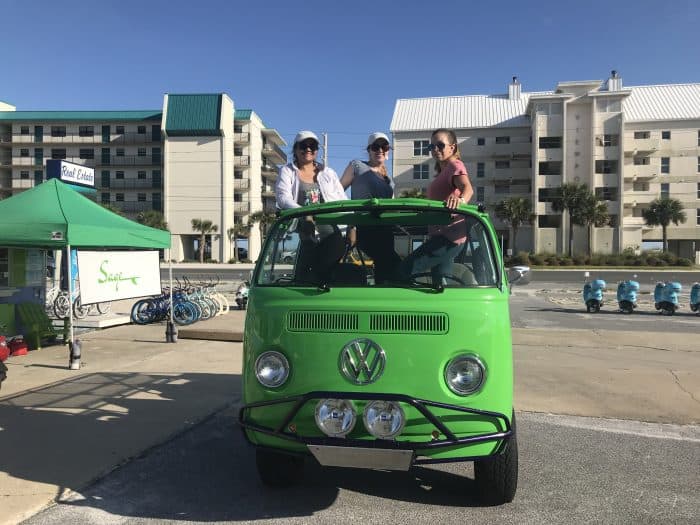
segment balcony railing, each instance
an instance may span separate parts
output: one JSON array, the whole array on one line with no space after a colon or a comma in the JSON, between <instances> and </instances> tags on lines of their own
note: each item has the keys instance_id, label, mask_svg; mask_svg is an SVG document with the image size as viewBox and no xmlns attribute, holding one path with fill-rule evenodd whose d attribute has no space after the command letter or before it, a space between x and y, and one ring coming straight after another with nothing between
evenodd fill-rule
<instances>
[{"instance_id":1,"label":"balcony railing","mask_svg":"<svg viewBox=\"0 0 700 525\"><path fill-rule=\"evenodd\" d=\"M234 179L234 190L247 191L249 188L249 180L247 179Z\"/></svg>"},{"instance_id":2,"label":"balcony railing","mask_svg":"<svg viewBox=\"0 0 700 525\"><path fill-rule=\"evenodd\" d=\"M270 158L277 159L277 163L286 163L286 156L284 152L275 144L269 142L263 145L262 152L264 156Z\"/></svg>"},{"instance_id":3,"label":"balcony railing","mask_svg":"<svg viewBox=\"0 0 700 525\"><path fill-rule=\"evenodd\" d=\"M12 135L10 134L3 134L1 135L0 136L0 143L11 143L12 141Z\"/></svg>"},{"instance_id":4,"label":"balcony railing","mask_svg":"<svg viewBox=\"0 0 700 525\"><path fill-rule=\"evenodd\" d=\"M234 133L234 142L237 143L248 143L250 139L250 133L246 132L238 132Z\"/></svg>"},{"instance_id":5,"label":"balcony railing","mask_svg":"<svg viewBox=\"0 0 700 525\"><path fill-rule=\"evenodd\" d=\"M146 211L153 209L153 203L146 201L139 202L135 201L126 201L122 202L113 202L114 206L118 208L127 213L134 213Z\"/></svg>"},{"instance_id":6,"label":"balcony railing","mask_svg":"<svg viewBox=\"0 0 700 525\"><path fill-rule=\"evenodd\" d=\"M624 164L624 178L633 180L644 179L650 179L656 177L659 171L659 166L648 164L644 165Z\"/></svg>"},{"instance_id":7,"label":"balcony railing","mask_svg":"<svg viewBox=\"0 0 700 525\"><path fill-rule=\"evenodd\" d=\"M249 156L245 155L241 155L239 156L235 156L234 159L234 166L248 166L249 164Z\"/></svg>"},{"instance_id":8,"label":"balcony railing","mask_svg":"<svg viewBox=\"0 0 700 525\"><path fill-rule=\"evenodd\" d=\"M624 148L625 152L625 156L647 155L656 151L659 149L659 139L640 139L626 138Z\"/></svg>"},{"instance_id":9,"label":"balcony railing","mask_svg":"<svg viewBox=\"0 0 700 525\"><path fill-rule=\"evenodd\" d=\"M111 179L108 186L100 186L101 189L106 190L121 190L125 189L127 190L150 189L161 189L161 184L157 181L145 179Z\"/></svg>"},{"instance_id":10,"label":"balcony railing","mask_svg":"<svg viewBox=\"0 0 700 525\"><path fill-rule=\"evenodd\" d=\"M250 207L248 202L234 202L234 213L243 214L248 213Z\"/></svg>"},{"instance_id":11,"label":"balcony railing","mask_svg":"<svg viewBox=\"0 0 700 525\"><path fill-rule=\"evenodd\" d=\"M10 142L21 144L89 144L109 146L110 145L122 145L154 143L158 143L162 142L160 135L154 137L151 132L143 134L139 133L128 133L117 135L110 135L107 141L98 131L91 135L67 134L64 136L53 136L49 133L44 133L38 141L36 135L22 135L16 134L10 138ZM9 136L3 135L4 138Z\"/></svg>"},{"instance_id":12,"label":"balcony railing","mask_svg":"<svg viewBox=\"0 0 700 525\"><path fill-rule=\"evenodd\" d=\"M34 157L15 157L0 159L0 166L8 166L31 167L43 167L43 160L38 163Z\"/></svg>"},{"instance_id":13,"label":"balcony railing","mask_svg":"<svg viewBox=\"0 0 700 525\"><path fill-rule=\"evenodd\" d=\"M146 155L144 156L120 156L100 157L92 160L92 165L97 166L160 166L162 161L162 155Z\"/></svg>"}]
</instances>

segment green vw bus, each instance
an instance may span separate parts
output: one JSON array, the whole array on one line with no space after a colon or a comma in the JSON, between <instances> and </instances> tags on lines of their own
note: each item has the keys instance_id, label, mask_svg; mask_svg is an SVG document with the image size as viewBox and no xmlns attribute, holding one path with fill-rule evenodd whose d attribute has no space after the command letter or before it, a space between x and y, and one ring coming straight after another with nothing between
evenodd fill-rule
<instances>
[{"instance_id":1,"label":"green vw bus","mask_svg":"<svg viewBox=\"0 0 700 525\"><path fill-rule=\"evenodd\" d=\"M270 229L252 277L243 346L243 404L238 417L248 441L255 446L258 473L265 485L288 485L301 476L305 457L312 456L322 465L374 469L407 470L418 464L474 461L475 482L484 501L498 504L512 501L517 487L518 455L513 397L513 371L509 306L509 286L494 228L483 208L467 205L450 211L440 202L421 199L375 199L326 203L283 211ZM375 280L374 263L358 264L346 261L333 242L314 255L326 260L324 271L308 272L309 255L323 230L341 238L354 227L360 236L370 228L382 229L400 258L408 257L440 227L458 222L466 239L450 256L447 273L424 272ZM293 252L293 261L279 256Z\"/></svg>"}]
</instances>

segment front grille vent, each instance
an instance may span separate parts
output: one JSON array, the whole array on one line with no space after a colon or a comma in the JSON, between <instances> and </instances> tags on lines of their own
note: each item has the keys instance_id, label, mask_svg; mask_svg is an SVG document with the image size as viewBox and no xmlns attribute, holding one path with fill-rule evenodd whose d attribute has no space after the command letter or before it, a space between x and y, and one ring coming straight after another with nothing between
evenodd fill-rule
<instances>
[{"instance_id":1,"label":"front grille vent","mask_svg":"<svg viewBox=\"0 0 700 525\"><path fill-rule=\"evenodd\" d=\"M358 331L358 314L330 312L298 311L288 313L288 330L296 332L319 331L346 332Z\"/></svg>"},{"instance_id":2,"label":"front grille vent","mask_svg":"<svg viewBox=\"0 0 700 525\"><path fill-rule=\"evenodd\" d=\"M429 334L443 334L447 332L448 328L448 319L445 314L437 313L374 313L370 315L369 324L369 331L376 333L406 333Z\"/></svg>"}]
</instances>

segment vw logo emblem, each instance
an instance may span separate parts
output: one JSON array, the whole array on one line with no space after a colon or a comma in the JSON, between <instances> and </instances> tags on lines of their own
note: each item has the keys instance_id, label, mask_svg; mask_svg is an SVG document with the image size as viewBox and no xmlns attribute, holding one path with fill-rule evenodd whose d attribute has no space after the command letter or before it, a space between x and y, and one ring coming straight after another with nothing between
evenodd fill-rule
<instances>
[{"instance_id":1,"label":"vw logo emblem","mask_svg":"<svg viewBox=\"0 0 700 525\"><path fill-rule=\"evenodd\" d=\"M373 383L381 377L386 361L385 351L374 340L363 338L359 338L349 342L342 348L339 358L339 368L343 376L352 383L359 385L365 385Z\"/></svg>"}]
</instances>

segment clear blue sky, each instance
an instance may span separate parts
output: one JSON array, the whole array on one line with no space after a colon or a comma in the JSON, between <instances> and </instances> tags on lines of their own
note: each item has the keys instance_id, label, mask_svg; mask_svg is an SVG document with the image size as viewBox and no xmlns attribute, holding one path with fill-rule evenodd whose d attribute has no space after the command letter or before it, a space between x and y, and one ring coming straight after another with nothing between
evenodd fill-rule
<instances>
[{"instance_id":1,"label":"clear blue sky","mask_svg":"<svg viewBox=\"0 0 700 525\"><path fill-rule=\"evenodd\" d=\"M689 0L650 1L646 0L566 2L553 0L482 2L442 0L402 1L242 1L200 0L194 2L144 0L94 1L0 0L0 31L3 47L0 75L0 99L22 110L87 110L162 109L163 93L227 92L238 108L252 108L289 142L300 128L329 133L329 164L340 173L351 158L363 157L368 132L388 130L396 98L504 93L512 76L518 75L525 91L552 90L558 81L606 79L611 69L618 69L625 85L700 82L700 2Z\"/></svg>"}]
</instances>

